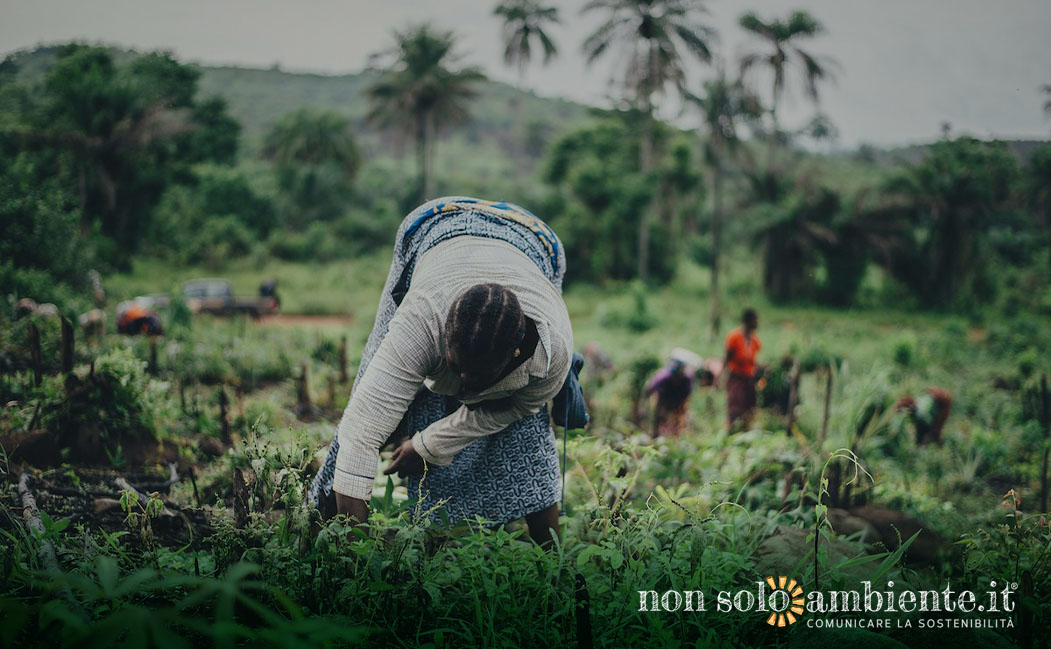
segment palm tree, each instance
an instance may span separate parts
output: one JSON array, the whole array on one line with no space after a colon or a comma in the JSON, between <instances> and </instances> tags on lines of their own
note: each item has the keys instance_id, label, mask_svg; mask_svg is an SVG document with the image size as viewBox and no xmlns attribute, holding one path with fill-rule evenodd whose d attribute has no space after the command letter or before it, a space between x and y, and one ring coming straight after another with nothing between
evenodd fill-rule
<instances>
[{"instance_id":1,"label":"palm tree","mask_svg":"<svg viewBox=\"0 0 1051 649\"><path fill-rule=\"evenodd\" d=\"M1038 227L1043 231L1048 255L1048 264L1051 269L1051 144L1044 144L1032 152L1023 172L1022 193L1023 199L1030 210Z\"/></svg>"},{"instance_id":2,"label":"palm tree","mask_svg":"<svg viewBox=\"0 0 1051 649\"><path fill-rule=\"evenodd\" d=\"M266 138L263 151L265 157L280 165L301 164L314 165L332 163L343 169L352 178L359 168L361 160L348 120L339 114L331 111L323 112L307 108L288 113L277 122Z\"/></svg>"},{"instance_id":3,"label":"palm tree","mask_svg":"<svg viewBox=\"0 0 1051 649\"><path fill-rule=\"evenodd\" d=\"M544 65L548 64L558 53L557 46L545 30L546 24L559 24L558 7L541 5L538 0L505 0L494 8L493 14L503 18L504 41L505 45L504 58L506 64L517 69L520 84L526 67L531 62L534 42L542 48Z\"/></svg>"},{"instance_id":4,"label":"palm tree","mask_svg":"<svg viewBox=\"0 0 1051 649\"><path fill-rule=\"evenodd\" d=\"M364 90L371 103L368 120L381 127L390 127L412 132L416 140L419 187L424 198L433 195L433 167L435 140L440 127L464 121L468 118L467 101L477 95L474 85L486 78L478 67L453 68L459 58L454 52L456 41L453 32L437 31L427 25L420 25L403 32L395 32L396 47L386 55L394 60L380 72L380 78Z\"/></svg>"},{"instance_id":5,"label":"palm tree","mask_svg":"<svg viewBox=\"0 0 1051 649\"><path fill-rule=\"evenodd\" d=\"M771 160L779 137L778 106L786 87L786 76L791 66L801 68L804 93L816 104L819 98L818 83L831 77L832 60L813 55L799 46L799 41L811 39L825 31L822 24L805 11L795 11L785 20L762 21L753 11L740 16L739 23L742 28L756 36L762 44L762 48L745 54L741 60L741 71L742 77L761 65L772 74L770 113L771 118L770 149Z\"/></svg>"},{"instance_id":6,"label":"palm tree","mask_svg":"<svg viewBox=\"0 0 1051 649\"><path fill-rule=\"evenodd\" d=\"M516 95L512 101L514 127L520 127L521 96L520 95L526 67L532 59L534 45L542 50L542 61L545 66L558 54L557 46L545 30L548 24L556 24L560 22L557 6L542 6L538 0L505 0L494 8L494 15L502 17L505 48L504 59L508 66L516 68L517 76Z\"/></svg>"},{"instance_id":7,"label":"palm tree","mask_svg":"<svg viewBox=\"0 0 1051 649\"><path fill-rule=\"evenodd\" d=\"M121 81L120 70L110 52L100 47L73 45L61 48L59 60L48 73L44 85L48 99L39 116L27 127L1 127L2 131L17 135L25 148L53 149L71 154L77 179L82 233L86 234L98 218L102 233L119 241L122 251L133 249L145 221L144 196L159 183L152 176L147 183L136 183L136 174L151 164L151 153L162 148L174 148L174 141L198 128L186 110L192 106L194 81L184 82L174 73L172 86L185 85L181 98L165 92L173 88L153 88L136 96L135 87ZM137 74L134 78L140 84L152 79L148 74ZM173 167L175 161L168 157L161 166ZM178 64L166 58L178 73Z\"/></svg>"},{"instance_id":8,"label":"palm tree","mask_svg":"<svg viewBox=\"0 0 1051 649\"><path fill-rule=\"evenodd\" d=\"M763 250L763 285L766 292L774 301L783 302L808 296L814 289L814 271L824 250L838 243L832 225L840 210L840 197L826 188L817 187L805 181L789 191L787 184L782 186L782 190L788 190L778 202L765 202L757 206L757 227L754 233Z\"/></svg>"},{"instance_id":9,"label":"palm tree","mask_svg":"<svg viewBox=\"0 0 1051 649\"><path fill-rule=\"evenodd\" d=\"M719 332L721 311L719 285L722 222L723 218L723 186L729 160L740 148L739 126L742 121L753 121L759 118L761 108L758 98L739 81L730 82L727 78L721 65L715 79L705 82L703 96L690 95L689 99L700 110L708 135L704 148L706 162L711 172L713 204L711 219L712 246L711 253L711 333L713 337Z\"/></svg>"},{"instance_id":10,"label":"palm tree","mask_svg":"<svg viewBox=\"0 0 1051 649\"><path fill-rule=\"evenodd\" d=\"M883 204L880 211L889 217L893 215L911 224L916 235L913 255L892 269L904 283L910 286L926 306L946 306L961 296L963 290L973 286L991 256L986 254L986 232L997 225L998 216L1010 207L1017 180L1017 164L1002 142L984 142L968 136L952 140L941 140L930 146L923 162L905 169L888 179L882 188Z\"/></svg>"},{"instance_id":11,"label":"palm tree","mask_svg":"<svg viewBox=\"0 0 1051 649\"><path fill-rule=\"evenodd\" d=\"M352 190L353 181L362 160L347 118L335 112L305 108L287 114L280 119L266 136L262 152L264 157L273 162L278 185L282 191L282 195L290 199L286 219L287 224L302 227L314 221L334 218L344 213Z\"/></svg>"},{"instance_id":12,"label":"palm tree","mask_svg":"<svg viewBox=\"0 0 1051 649\"><path fill-rule=\"evenodd\" d=\"M685 94L686 78L685 70L686 54L706 63L711 57L709 43L715 36L714 30L698 22L699 15L706 11L701 0L590 0L581 12L604 11L609 17L583 42L583 50L589 65L616 46L623 47L628 53L624 86L643 119L640 147L640 169L646 175L654 168L654 125L655 97L663 94L670 85L680 96ZM649 217L647 210L640 214L638 244L638 276L645 281L648 263Z\"/></svg>"},{"instance_id":13,"label":"palm tree","mask_svg":"<svg viewBox=\"0 0 1051 649\"><path fill-rule=\"evenodd\" d=\"M839 131L829 116L823 113L817 113L811 119L803 128L798 131L798 135L808 137L816 143L825 142L831 147L839 138Z\"/></svg>"}]
</instances>

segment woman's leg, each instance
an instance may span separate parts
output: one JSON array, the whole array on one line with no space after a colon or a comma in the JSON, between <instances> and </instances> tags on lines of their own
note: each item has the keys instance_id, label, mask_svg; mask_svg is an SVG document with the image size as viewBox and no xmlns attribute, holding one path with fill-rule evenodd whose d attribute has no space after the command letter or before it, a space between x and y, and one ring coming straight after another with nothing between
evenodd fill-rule
<instances>
[{"instance_id":1,"label":"woman's leg","mask_svg":"<svg viewBox=\"0 0 1051 649\"><path fill-rule=\"evenodd\" d=\"M536 543L545 549L550 549L559 533L559 513L558 502L545 508L527 515L525 517L530 537Z\"/></svg>"}]
</instances>

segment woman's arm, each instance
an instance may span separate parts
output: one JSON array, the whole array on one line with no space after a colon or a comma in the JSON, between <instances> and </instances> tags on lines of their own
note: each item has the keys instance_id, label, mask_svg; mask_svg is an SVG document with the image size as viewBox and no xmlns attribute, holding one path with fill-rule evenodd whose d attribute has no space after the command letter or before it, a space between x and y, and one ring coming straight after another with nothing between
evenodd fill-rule
<instances>
[{"instance_id":1,"label":"woman's arm","mask_svg":"<svg viewBox=\"0 0 1051 649\"><path fill-rule=\"evenodd\" d=\"M565 381L569 371L570 348L563 343L555 352L548 377L531 382L511 395L508 399L499 401L496 405L482 403L472 410L463 405L450 415L432 424L412 437L413 449L427 462L438 465L449 465L457 453L476 439L501 431L516 422L537 412L557 395Z\"/></svg>"},{"instance_id":2,"label":"woman's arm","mask_svg":"<svg viewBox=\"0 0 1051 649\"><path fill-rule=\"evenodd\" d=\"M644 388L643 395L648 397L656 391L660 389L670 376L670 372L666 368L662 368L657 371Z\"/></svg>"},{"instance_id":3,"label":"woman's arm","mask_svg":"<svg viewBox=\"0 0 1051 649\"><path fill-rule=\"evenodd\" d=\"M400 421L437 357L436 328L425 301L412 299L409 295L389 323L388 331L365 371L355 386L338 428L339 444L333 487L335 493L368 503L371 496L379 458L379 449Z\"/></svg>"}]
</instances>

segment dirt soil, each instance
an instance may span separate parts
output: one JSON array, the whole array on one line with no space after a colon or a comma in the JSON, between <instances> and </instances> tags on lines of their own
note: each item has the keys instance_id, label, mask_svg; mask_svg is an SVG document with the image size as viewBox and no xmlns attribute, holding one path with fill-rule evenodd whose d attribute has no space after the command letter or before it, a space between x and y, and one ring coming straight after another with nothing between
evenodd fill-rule
<instances>
[{"instance_id":1,"label":"dirt soil","mask_svg":"<svg viewBox=\"0 0 1051 649\"><path fill-rule=\"evenodd\" d=\"M329 327L346 326L354 322L354 318L349 315L308 315L286 314L277 314L259 318L256 323L261 326L296 326Z\"/></svg>"},{"instance_id":2,"label":"dirt soil","mask_svg":"<svg viewBox=\"0 0 1051 649\"><path fill-rule=\"evenodd\" d=\"M122 477L143 493L157 492L165 503L165 513L152 521L153 530L158 546L182 546L193 541L199 542L213 532L210 516L204 508L192 507L180 507L171 503L166 496L167 488L163 486L170 476L161 468L126 468L119 472L113 469L85 467L75 467L65 470L56 470L34 475L30 482L30 489L40 510L46 512L53 521L69 517L70 522L63 535L79 535L76 525L83 525L87 530L102 529L109 533L129 529L125 521L127 514L119 505L122 489L115 482ZM3 505L13 517L22 518L22 504L16 486L18 478L12 476L2 493ZM180 474L179 479L189 479L187 475Z\"/></svg>"}]
</instances>

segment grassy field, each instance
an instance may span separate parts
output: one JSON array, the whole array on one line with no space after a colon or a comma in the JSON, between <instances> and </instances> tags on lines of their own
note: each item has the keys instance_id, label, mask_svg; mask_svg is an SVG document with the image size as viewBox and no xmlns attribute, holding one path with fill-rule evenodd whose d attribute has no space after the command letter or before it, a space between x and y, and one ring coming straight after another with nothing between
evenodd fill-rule
<instances>
[{"instance_id":1,"label":"grassy field","mask_svg":"<svg viewBox=\"0 0 1051 649\"><path fill-rule=\"evenodd\" d=\"M954 395L954 409L946 433L948 444L943 454L960 469L987 468L994 459L974 450L974 437L1002 437L1010 443L1009 426L1021 399L994 387L996 379L1018 379L1021 366L1051 337L1047 323L906 311L773 306L765 301L756 289L755 269L746 263L734 263L727 283L740 291L724 297L723 333L714 339L709 332L708 274L705 269L686 263L673 283L657 291L643 291L648 328L643 332L629 324L638 311L638 287L624 285L601 288L584 285L570 287L566 293L577 349L594 340L609 354L621 372L595 398L601 409L622 415L629 390L626 381L630 364L646 357L660 362L676 347L686 347L705 357L722 357L722 336L736 324L736 316L745 306L757 306L761 316L762 362L773 364L790 355L814 367L833 362L835 374L825 452L848 445L855 414L874 396L893 399L938 385ZM309 315L339 314L350 316L349 321L304 318L272 323L266 336L291 339L285 352L309 361L309 346L347 335L352 361L368 335L387 267L387 254L379 253L364 259L320 265L268 262L264 267L240 263L217 274L230 280L239 294L252 295L263 278L278 277L283 313ZM115 298L165 290L193 277L218 275L202 269L173 269L143 261L136 263L133 274L110 278L106 285ZM822 425L825 374L813 370L803 375L797 424L804 434L813 435ZM717 434L725 418L723 396L705 395L694 400L692 416L699 442ZM954 488L947 484L940 494L951 500ZM1031 492L1034 485L1031 481L1016 486ZM243 336L251 342L253 326ZM985 497L999 496L991 489Z\"/></svg>"},{"instance_id":2,"label":"grassy field","mask_svg":"<svg viewBox=\"0 0 1051 649\"><path fill-rule=\"evenodd\" d=\"M0 597L0 609L20 621L4 636L28 642L31 624L42 625L42 643L153 646L113 630L138 614L162 631L229 646L246 642L277 646L304 639L328 646L588 646L823 646L823 642L917 647L952 641L992 647L1048 638L1016 615L1012 629L955 633L813 634L800 624L787 632L768 627L759 613L647 614L638 611L638 590L737 589L777 570L823 588L891 579L910 586L1003 579L1033 582L1024 609L1046 620L1051 535L1036 508L1041 454L1048 440L1021 407L1051 338L1047 320L771 305L758 297L755 266L740 255L730 269L723 332L710 338L707 271L687 263L668 287L648 292L632 285L572 286L566 293L578 348L594 340L612 357L616 370L600 383L584 371L594 420L589 428L569 435L564 530L560 548L549 554L521 541L522 527L436 529L407 498L405 486L377 479L372 530L360 540L340 520L311 528L302 492L327 446L351 388L338 380L338 344L346 336L350 377L371 324L389 260L380 255L324 265L238 263L222 270L172 269L140 259L130 274L105 280L111 303L143 293L168 291L190 277L223 276L249 296L264 278L278 277L285 315L344 314L350 319L295 317L274 321L169 318L168 336L158 343L155 375L144 374L150 342L111 335L77 349L77 380L129 377L117 403L75 400L57 375L34 390L27 372L4 375L2 434L38 427L59 435L103 420L109 454L95 470L71 454L33 474L44 524L35 534L9 516L2 527L10 542L0 554L10 578ZM702 389L691 399L689 428L680 439L651 440L631 410L641 366L659 364L674 347L687 347L706 357L720 356L722 337L745 305L759 308L764 363L792 355L803 367L795 427L786 435L784 416L764 410L750 432L726 433L724 393ZM918 519L935 541L923 557L834 527L834 509L817 503L833 466L843 466L869 504ZM175 458L183 478L156 498L187 517L190 534L154 511L130 503L115 514L91 513L91 497L58 497L57 489L110 490L113 475L157 474L156 465ZM892 401L932 386L944 387L955 399L942 446L917 447ZM160 454L139 457L126 421L142 423ZM4 322L4 346L17 362L24 342L21 324ZM41 322L44 357L57 356L57 328ZM832 385L826 439L819 440L829 374ZM14 508L20 497L14 479L4 482L3 500ZM581 583L587 593L589 629L581 630ZM223 432L219 388L226 390L228 434ZM41 557L55 552L61 578Z\"/></svg>"}]
</instances>

